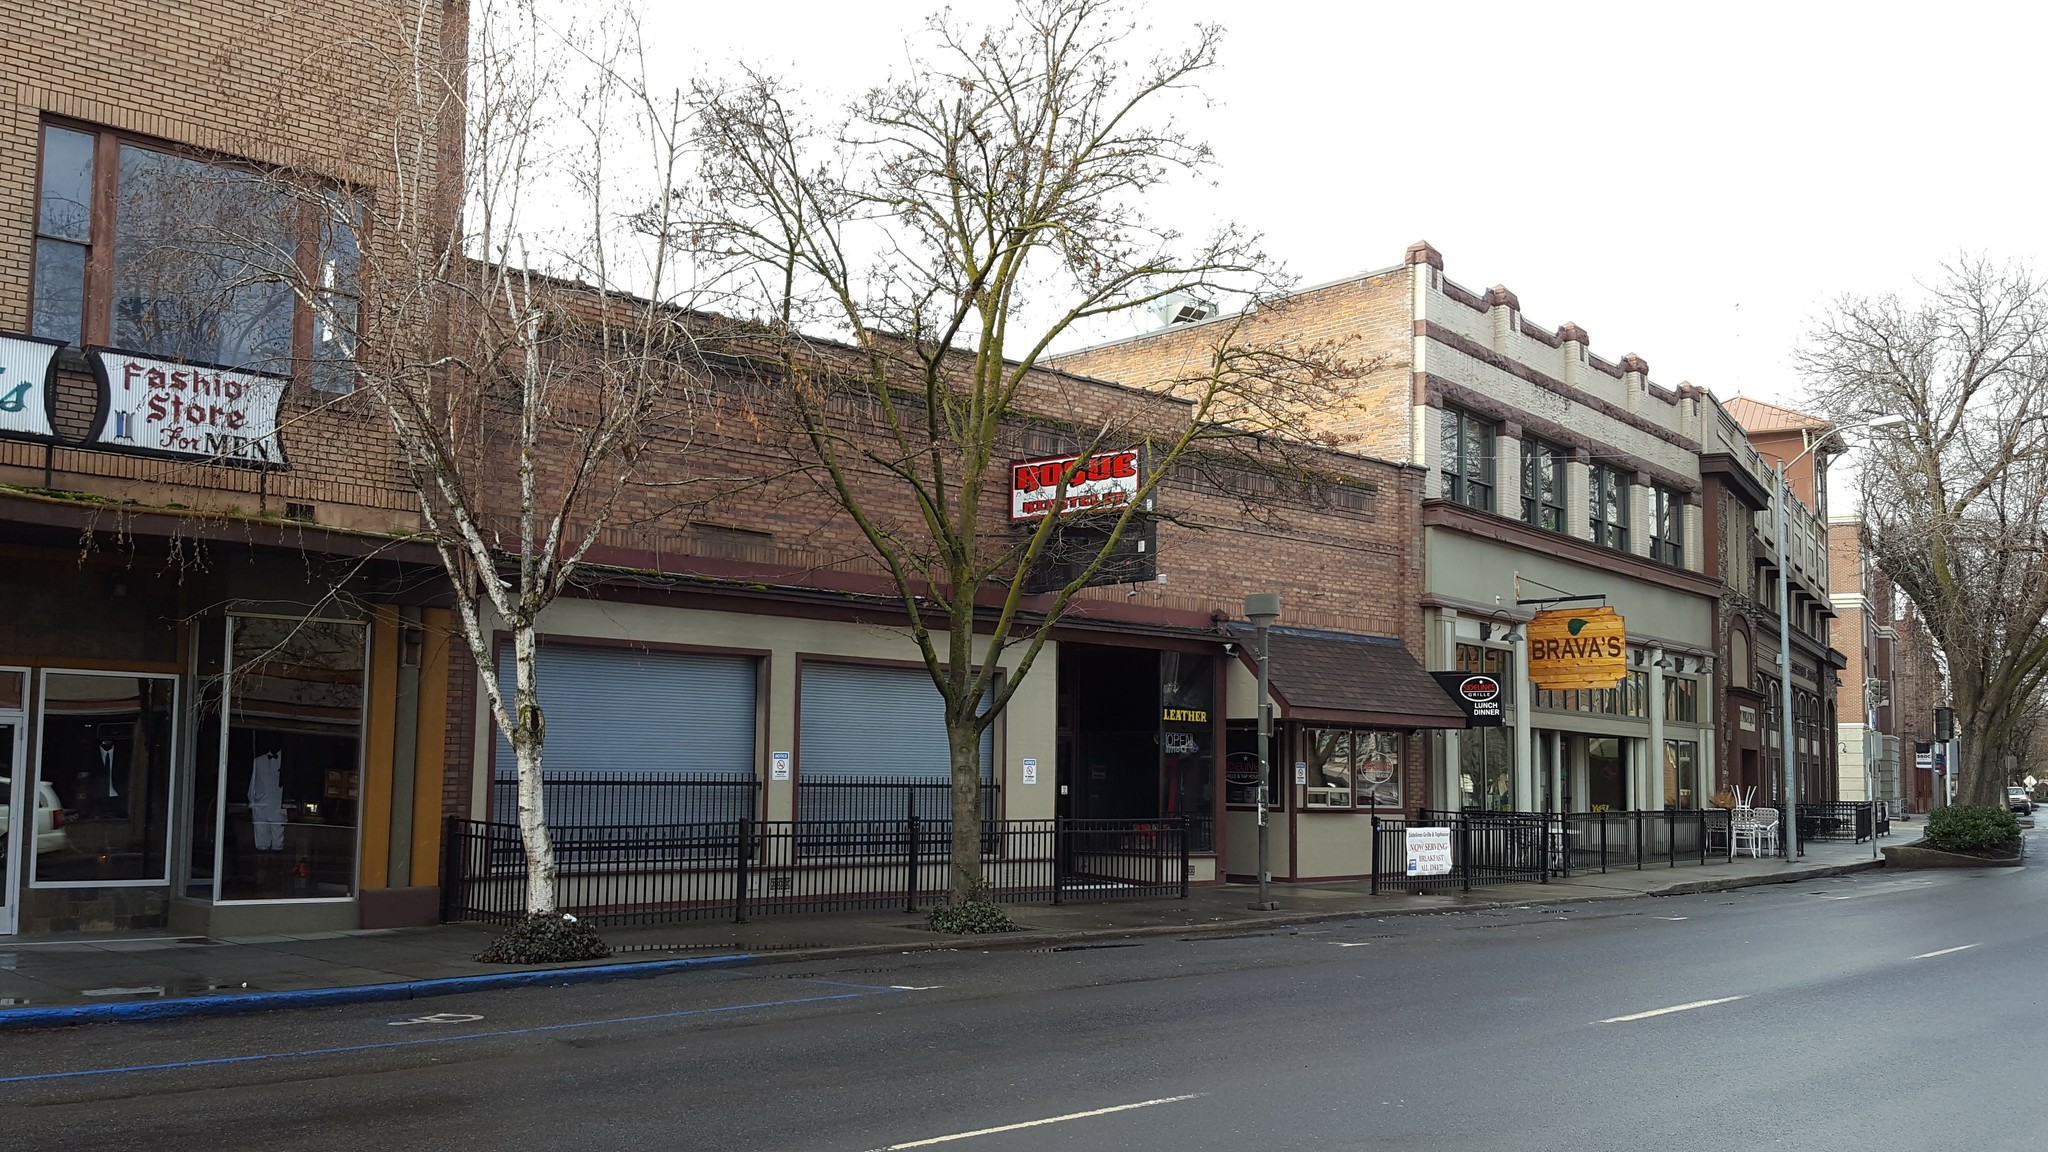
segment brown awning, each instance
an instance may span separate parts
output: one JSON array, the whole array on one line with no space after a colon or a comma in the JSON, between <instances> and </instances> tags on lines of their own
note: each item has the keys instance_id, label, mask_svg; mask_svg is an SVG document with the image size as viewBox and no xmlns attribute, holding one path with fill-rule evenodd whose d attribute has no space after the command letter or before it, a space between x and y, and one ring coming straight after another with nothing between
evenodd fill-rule
<instances>
[{"instance_id":1,"label":"brown awning","mask_svg":"<svg viewBox=\"0 0 2048 1152\"><path fill-rule=\"evenodd\" d=\"M1398 640L1392 638L1274 627L1269 633L1271 691L1282 719L1392 728L1464 728L1464 713ZM1256 668L1255 630L1247 624L1235 623L1231 627L1246 661Z\"/></svg>"}]
</instances>

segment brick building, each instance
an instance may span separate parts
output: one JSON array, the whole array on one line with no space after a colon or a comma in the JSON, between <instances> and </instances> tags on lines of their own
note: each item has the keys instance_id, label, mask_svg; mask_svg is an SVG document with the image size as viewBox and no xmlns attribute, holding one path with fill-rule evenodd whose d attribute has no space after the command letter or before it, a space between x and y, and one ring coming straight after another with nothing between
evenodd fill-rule
<instances>
[{"instance_id":1,"label":"brick building","mask_svg":"<svg viewBox=\"0 0 2048 1152\"><path fill-rule=\"evenodd\" d=\"M1713 673L1722 582L1705 558L1719 543L1703 537L1703 456L1710 456L1712 397L1685 383L1669 389L1651 382L1647 363L1633 354L1612 362L1591 352L1587 332L1573 323L1550 328L1526 320L1516 294L1499 285L1481 294L1448 279L1438 251L1417 243L1398 266L1298 292L1249 316L1183 325L1059 356L1059 368L1148 387L1174 380L1202 355L1206 328L1229 322L1251 333L1312 344L1335 342L1379 364L1354 402L1319 413L1318 436L1425 468L1422 521L1423 590L1413 605L1425 629L1430 667L1493 674L1512 684L1508 726L1445 735L1435 743L1428 795L1432 806L1578 810L1701 806L1725 776L1714 760ZM1598 604L1615 608L1627 623L1626 667L1614 689L1531 689L1525 628L1539 608Z\"/></svg>"},{"instance_id":2,"label":"brick building","mask_svg":"<svg viewBox=\"0 0 2048 1152\"><path fill-rule=\"evenodd\" d=\"M1902 746L1900 716L1892 693L1897 676L1897 606L1893 584L1863 552L1863 523L1859 515L1837 515L1830 518L1830 592L1835 615L1831 628L1831 645L1845 657L1836 698L1839 789L1842 800L1883 799L1898 806L1905 800L1903 764L1910 764L1911 744Z\"/></svg>"},{"instance_id":3,"label":"brick building","mask_svg":"<svg viewBox=\"0 0 2048 1152\"><path fill-rule=\"evenodd\" d=\"M1921 813L1935 806L1938 789L1936 774L1932 766L1936 748L1935 709L1948 703L1935 641L1912 601L1895 593L1891 629L1894 634L1890 695L1895 734L1899 740L1906 810Z\"/></svg>"},{"instance_id":4,"label":"brick building","mask_svg":"<svg viewBox=\"0 0 2048 1152\"><path fill-rule=\"evenodd\" d=\"M1787 580L1793 711L1792 729L1801 801L1835 800L1841 779L1838 698L1848 657L1831 645L1831 626L1837 613L1832 595L1827 478L1829 464L1843 450L1828 421L1763 401L1738 396L1725 404L1729 414L1742 428L1772 476L1781 464L1795 498L1786 503ZM1767 769L1774 777L1782 774L1779 746L1783 743L1781 661L1778 655L1778 566L1769 559L1744 583L1749 593L1741 598L1757 642L1756 686L1762 697ZM1758 518L1758 529L1769 538L1775 533L1769 510ZM1775 557L1774 538L1764 554Z\"/></svg>"},{"instance_id":5,"label":"brick building","mask_svg":"<svg viewBox=\"0 0 2048 1152\"><path fill-rule=\"evenodd\" d=\"M207 0L154 24L112 0L53 6L0 0L0 23L21 51L0 100L0 488L0 803L17 814L0 869L0 933L141 928L212 934L420 923L436 916L443 818L500 816L510 764L480 707L480 672L451 628L448 593L382 411L339 357L322 309L350 307L360 253L319 220L393 191L393 125L445 170L413 175L458 200L459 124L380 109L377 61L404 57L388 4ZM1230 621L1248 591L1279 591L1288 607L1273 674L1288 733L1315 763L1316 810L1281 796L1275 874L1288 877L1362 874L1371 816L1424 802L1423 732L1462 721L1418 666L1420 468L1330 449L1288 485L1219 464L1169 477L1159 496L1154 579L1088 590L989 734L983 753L1006 816L1188 817L1197 831L1196 879L1249 872L1250 657ZM856 531L743 406L750 382L709 378L697 426L671 431L731 481L715 499L678 502L667 473L633 488L580 584L546 614L541 658L549 771L567 797L598 776L625 779L624 808L560 804L558 828L648 817L658 777L737 782L738 814L785 820L815 814L834 785L873 775L930 780L946 768L931 690L899 602ZM1109 407L1171 403L1129 389L1043 372L1024 407L1068 422ZM459 69L467 5L447 0L422 44L429 68ZM1011 429L1017 460L1071 451L1054 420ZM1306 683L1310 669L1373 669L1346 684ZM320 310L287 288L318 283ZM1001 487L984 516L1006 520Z\"/></svg>"},{"instance_id":6,"label":"brick building","mask_svg":"<svg viewBox=\"0 0 2048 1152\"><path fill-rule=\"evenodd\" d=\"M376 60L404 53L387 4L354 0L312 6L268 0L207 0L170 7L87 0L66 4L0 1L11 65L0 95L0 613L0 802L13 816L0 871L0 932L140 928L223 933L417 921L433 915L446 739L440 702L449 687L444 626L429 600L433 555L399 539L419 522L376 409L359 395L326 327L262 260L326 269L340 308L361 253L319 225L317 206L390 190L391 121L375 114ZM435 68L441 44L463 45L466 7L453 1L420 32ZM445 126L415 122L426 156L447 157Z\"/></svg>"},{"instance_id":7,"label":"brick building","mask_svg":"<svg viewBox=\"0 0 2048 1152\"><path fill-rule=\"evenodd\" d=\"M1182 468L1160 484L1147 577L1084 590L982 743L984 769L1007 819L1191 820L1196 881L1255 874L1252 803L1257 787L1253 666L1245 632L1230 626L1248 592L1278 591L1287 607L1272 670L1277 695L1295 702L1281 717L1283 738L1310 746L1319 805L1305 809L1306 788L1274 783L1273 874L1282 879L1364 875L1372 819L1423 803L1423 731L1463 721L1410 654L1423 640L1411 604L1422 579L1416 550L1422 471L1338 450L1289 448L1297 478L1286 482L1221 458ZM820 818L858 782L880 777L942 784L951 769L934 693L893 586L858 529L816 481L790 467L796 455L771 420L718 419L701 410L693 450L745 482L706 504L662 510L658 474L625 495L632 530L614 533L591 556L604 570L542 615L541 698L549 719L548 774L559 778L632 769L761 784L759 813L771 822ZM1070 429L1129 423L1133 409L1161 408L1160 419L1185 418L1178 404L1113 384L1041 371L1022 394L1026 412L1003 436L1012 461L1057 459L1076 450ZM451 726L475 735L466 760L449 769L467 788L454 810L508 816L510 753L468 698L454 700ZM919 533L906 490L872 464L855 477L891 533ZM1009 476L989 486L981 520L1014 535ZM705 381L706 403L744 406L747 385L724 378ZM984 636L1005 589L984 592ZM943 788L920 800L926 817L943 814ZM1332 684L1321 674L1329 668L1371 670ZM842 430L850 442L877 432L850 420ZM1050 604L1044 594L1024 597L1026 617ZM1340 570L1364 586L1326 580Z\"/></svg>"}]
</instances>

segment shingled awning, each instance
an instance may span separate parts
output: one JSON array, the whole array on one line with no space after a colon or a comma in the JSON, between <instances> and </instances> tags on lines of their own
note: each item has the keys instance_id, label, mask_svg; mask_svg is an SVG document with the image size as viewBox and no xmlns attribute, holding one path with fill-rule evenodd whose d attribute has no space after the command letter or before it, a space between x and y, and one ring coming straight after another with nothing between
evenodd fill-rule
<instances>
[{"instance_id":1,"label":"shingled awning","mask_svg":"<svg viewBox=\"0 0 2048 1152\"><path fill-rule=\"evenodd\" d=\"M1395 728L1464 728L1464 713L1397 639L1277 627L1269 632L1270 686L1281 719ZM1248 660L1255 660L1255 630L1248 625L1232 624L1232 630Z\"/></svg>"}]
</instances>

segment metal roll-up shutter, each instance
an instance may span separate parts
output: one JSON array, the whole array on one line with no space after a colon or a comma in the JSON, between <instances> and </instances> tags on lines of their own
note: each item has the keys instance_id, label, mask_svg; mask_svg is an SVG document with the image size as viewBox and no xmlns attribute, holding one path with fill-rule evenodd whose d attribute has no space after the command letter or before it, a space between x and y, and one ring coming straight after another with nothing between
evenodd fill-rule
<instances>
[{"instance_id":1,"label":"metal roll-up shutter","mask_svg":"<svg viewBox=\"0 0 2048 1152\"><path fill-rule=\"evenodd\" d=\"M800 686L800 723L798 761L799 815L814 820L834 811L827 797L835 793L843 796L856 781L920 784L917 810L934 819L948 813L945 791L951 776L942 700L928 673L920 668L899 668L811 662L803 665ZM983 779L989 779L993 766L993 726L982 733L980 751ZM891 802L886 815L902 810ZM886 814L861 811L862 816Z\"/></svg>"},{"instance_id":2,"label":"metal roll-up shutter","mask_svg":"<svg viewBox=\"0 0 2048 1152\"><path fill-rule=\"evenodd\" d=\"M543 762L550 826L687 822L725 816L744 790L744 808L731 815L750 815L756 764L758 661L755 657L545 643L538 651L537 688L546 726ZM657 784L684 776L729 778L748 782L710 812L699 787L686 803ZM495 768L499 781L511 781L517 772L510 745L498 735ZM513 655L509 643L500 650L499 683L508 700L514 685ZM498 819L511 820L510 788L501 784L493 803Z\"/></svg>"}]
</instances>

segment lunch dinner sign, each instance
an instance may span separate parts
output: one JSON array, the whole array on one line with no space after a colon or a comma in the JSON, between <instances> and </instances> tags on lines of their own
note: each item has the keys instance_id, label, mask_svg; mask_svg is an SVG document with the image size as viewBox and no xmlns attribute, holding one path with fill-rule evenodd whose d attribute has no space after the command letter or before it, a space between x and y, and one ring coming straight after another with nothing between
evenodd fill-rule
<instances>
[{"instance_id":1,"label":"lunch dinner sign","mask_svg":"<svg viewBox=\"0 0 2048 1152\"><path fill-rule=\"evenodd\" d=\"M278 407L288 381L283 377L224 367L174 362L110 349L93 349L92 363L101 393L98 417L86 441L92 447L183 458L209 460L245 467L280 469L288 467L277 429Z\"/></svg>"}]
</instances>

